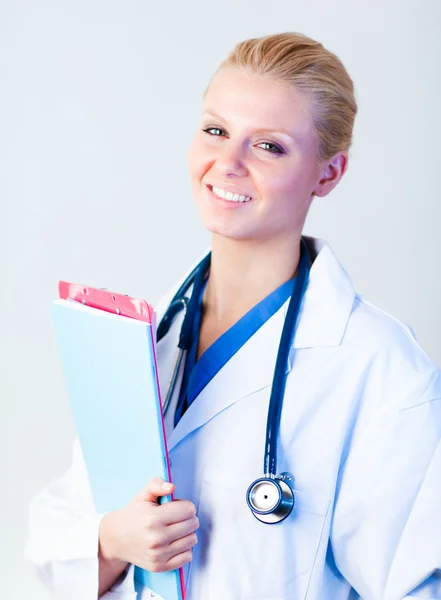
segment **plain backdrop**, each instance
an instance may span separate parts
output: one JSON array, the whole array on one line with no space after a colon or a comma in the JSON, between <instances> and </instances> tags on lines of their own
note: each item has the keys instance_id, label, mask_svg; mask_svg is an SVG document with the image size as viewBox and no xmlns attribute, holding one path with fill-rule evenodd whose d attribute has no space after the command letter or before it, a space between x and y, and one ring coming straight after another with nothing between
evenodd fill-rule
<instances>
[{"instance_id":1,"label":"plain backdrop","mask_svg":"<svg viewBox=\"0 0 441 600\"><path fill-rule=\"evenodd\" d=\"M0 0L0 272L2 291L0 298L0 394L1 408L0 581L2 598L43 600L49 597L23 558L29 501L48 481L64 472L70 463L73 426L50 322L49 303L56 297L58 279L66 279L156 300L209 245L209 234L201 227L193 202L187 170L187 150L200 113L202 92L217 65L239 40L284 31L299 31L319 40L341 58L354 80L359 107L349 170L332 195L315 201L304 232L326 239L352 278L358 291L376 304L412 326L423 349L441 365L440 195L441 150L441 3L437 0L345 0L300 2L296 0L244 0L165 2L98 0L17 0Z\"/></svg>"}]
</instances>

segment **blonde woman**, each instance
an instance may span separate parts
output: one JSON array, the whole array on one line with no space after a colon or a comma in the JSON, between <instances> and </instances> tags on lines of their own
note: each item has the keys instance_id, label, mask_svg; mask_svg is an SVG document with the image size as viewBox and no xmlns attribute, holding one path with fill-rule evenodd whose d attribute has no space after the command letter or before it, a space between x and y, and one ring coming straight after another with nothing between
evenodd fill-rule
<instances>
[{"instance_id":1,"label":"blonde woman","mask_svg":"<svg viewBox=\"0 0 441 600\"><path fill-rule=\"evenodd\" d=\"M152 479L128 505L105 515L95 514L80 446L76 440L72 469L33 499L28 554L58 599L118 598L122 600L154 598L155 593L134 581L134 565L158 572L183 566L189 600L355 600L400 600L404 598L441 598L441 376L407 327L357 294L344 268L324 241L301 235L314 196L325 196L337 186L348 166L348 154L357 109L352 81L339 59L319 43L300 34L286 33L240 42L214 74L205 93L201 117L189 153L189 167L194 197L204 226L212 233L211 254L196 268L196 278L187 293L192 303L189 343L166 418L174 487ZM275 367L292 295L300 292L300 303L282 367L284 389L277 401L281 419L270 442L277 451L277 475L285 471L286 511L269 524L267 511L251 510L249 485L265 475L269 487L283 484L263 468L269 404L275 381ZM158 345L159 371L164 390L172 371L184 314L179 313L162 331ZM157 496L169 494L173 488L181 501L158 505ZM159 319L165 314L178 284L157 308ZM306 261L306 282L301 286L300 260Z\"/></svg>"}]
</instances>

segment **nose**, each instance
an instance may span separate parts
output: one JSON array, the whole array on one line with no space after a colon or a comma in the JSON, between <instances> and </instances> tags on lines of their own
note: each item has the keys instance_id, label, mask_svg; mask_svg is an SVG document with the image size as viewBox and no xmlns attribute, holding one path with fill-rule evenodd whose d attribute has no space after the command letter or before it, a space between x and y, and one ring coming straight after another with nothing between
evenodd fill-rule
<instances>
[{"instance_id":1,"label":"nose","mask_svg":"<svg viewBox=\"0 0 441 600\"><path fill-rule=\"evenodd\" d=\"M240 142L234 142L230 139L223 143L219 151L216 162L220 174L225 177L242 177L247 174L247 168L245 162L245 150L243 146Z\"/></svg>"}]
</instances>

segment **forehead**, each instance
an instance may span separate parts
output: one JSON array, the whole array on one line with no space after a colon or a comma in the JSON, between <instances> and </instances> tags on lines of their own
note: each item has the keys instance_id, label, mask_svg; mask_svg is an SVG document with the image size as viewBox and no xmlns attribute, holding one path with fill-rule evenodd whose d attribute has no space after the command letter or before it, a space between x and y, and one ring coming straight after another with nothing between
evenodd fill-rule
<instances>
[{"instance_id":1,"label":"forehead","mask_svg":"<svg viewBox=\"0 0 441 600\"><path fill-rule=\"evenodd\" d=\"M271 130L286 130L296 136L303 135L309 136L311 131L311 122L306 100L294 89L286 84L273 80L268 77L245 72L238 69L224 68L215 75L205 97L203 104L203 112L214 112L225 120L231 126L258 128L265 128Z\"/></svg>"}]
</instances>

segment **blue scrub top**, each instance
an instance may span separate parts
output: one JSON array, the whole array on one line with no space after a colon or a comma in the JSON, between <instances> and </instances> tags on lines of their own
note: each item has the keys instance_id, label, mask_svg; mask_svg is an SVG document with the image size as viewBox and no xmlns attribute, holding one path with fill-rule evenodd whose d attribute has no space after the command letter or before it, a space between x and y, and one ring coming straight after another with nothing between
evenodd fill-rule
<instances>
[{"instance_id":1,"label":"blue scrub top","mask_svg":"<svg viewBox=\"0 0 441 600\"><path fill-rule=\"evenodd\" d=\"M174 419L175 426L191 404L198 395L217 373L266 321L277 312L291 295L294 287L295 277L280 286L251 309L231 327L225 332L196 360L202 312L202 299L207 281L202 288L193 325L191 344L187 354L179 397Z\"/></svg>"}]
</instances>

